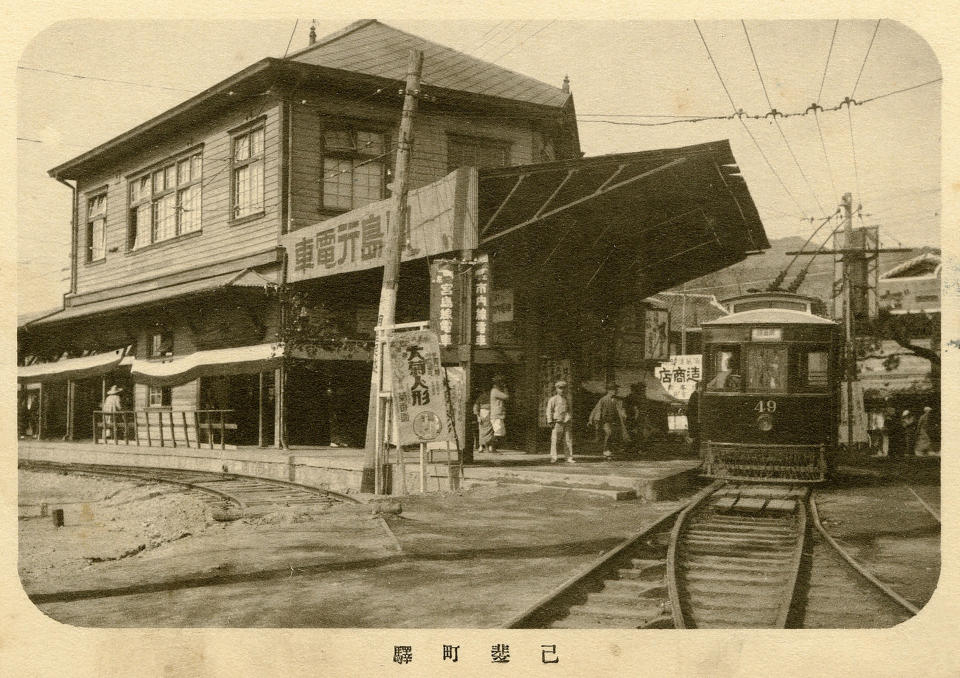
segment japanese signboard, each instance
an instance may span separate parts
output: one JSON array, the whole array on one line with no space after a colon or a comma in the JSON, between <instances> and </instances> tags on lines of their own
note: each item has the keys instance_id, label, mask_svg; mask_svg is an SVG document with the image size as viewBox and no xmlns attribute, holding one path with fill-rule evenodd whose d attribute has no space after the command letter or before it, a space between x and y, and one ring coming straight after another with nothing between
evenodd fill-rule
<instances>
[{"instance_id":1,"label":"japanese signboard","mask_svg":"<svg viewBox=\"0 0 960 678\"><path fill-rule=\"evenodd\" d=\"M571 367L571 361L567 359L558 360L554 359L541 359L538 382L539 390L538 419L540 427L546 427L546 408L548 400L555 392L555 383L560 380L566 381L568 385L567 393L571 400L571 407L577 406L572 400L574 394Z\"/></svg>"},{"instance_id":2,"label":"japanese signboard","mask_svg":"<svg viewBox=\"0 0 960 678\"><path fill-rule=\"evenodd\" d=\"M666 309L647 308L644 317L644 357L649 360L666 359L669 354L669 313Z\"/></svg>"},{"instance_id":3,"label":"japanese signboard","mask_svg":"<svg viewBox=\"0 0 960 678\"><path fill-rule=\"evenodd\" d=\"M654 368L654 375L670 395L678 399L687 400L696 388L696 384L702 379L702 356L698 354L690 354L688 355L675 355L670 357L669 361L665 362Z\"/></svg>"},{"instance_id":4,"label":"japanese signboard","mask_svg":"<svg viewBox=\"0 0 960 678\"><path fill-rule=\"evenodd\" d=\"M489 346L492 342L492 330L490 318L490 305L492 282L489 255L485 253L478 255L474 270L474 344L478 346Z\"/></svg>"},{"instance_id":5,"label":"japanese signboard","mask_svg":"<svg viewBox=\"0 0 960 678\"><path fill-rule=\"evenodd\" d=\"M452 437L455 430L455 440L461 447L465 439L462 428L465 417L466 406L465 399L465 371L463 367L452 366L443 368L447 378L447 393L450 404L448 412L453 417L453 421L446 422Z\"/></svg>"},{"instance_id":6,"label":"japanese signboard","mask_svg":"<svg viewBox=\"0 0 960 678\"><path fill-rule=\"evenodd\" d=\"M512 289L506 288L491 291L490 302L490 310L493 334L493 342L500 345L513 345L518 343L514 318L514 294Z\"/></svg>"},{"instance_id":7,"label":"japanese signboard","mask_svg":"<svg viewBox=\"0 0 960 678\"><path fill-rule=\"evenodd\" d=\"M436 333L430 330L394 333L390 339L389 350L394 408L399 434L399 445L405 445L453 440L453 436L448 424L448 410L446 389L441 366L439 345Z\"/></svg>"},{"instance_id":8,"label":"japanese signboard","mask_svg":"<svg viewBox=\"0 0 960 678\"><path fill-rule=\"evenodd\" d=\"M367 204L351 211L284 235L281 241L287 252L287 281L292 282L382 266L387 238L394 237L395 219L393 198ZM455 250L475 248L477 243L477 176L474 168L459 168L439 181L408 192L409 219L401 260L406 261Z\"/></svg>"},{"instance_id":9,"label":"japanese signboard","mask_svg":"<svg viewBox=\"0 0 960 678\"><path fill-rule=\"evenodd\" d=\"M462 277L459 263L451 260L437 260L430 263L430 318L431 328L438 333L440 346L448 347L460 344Z\"/></svg>"}]
</instances>

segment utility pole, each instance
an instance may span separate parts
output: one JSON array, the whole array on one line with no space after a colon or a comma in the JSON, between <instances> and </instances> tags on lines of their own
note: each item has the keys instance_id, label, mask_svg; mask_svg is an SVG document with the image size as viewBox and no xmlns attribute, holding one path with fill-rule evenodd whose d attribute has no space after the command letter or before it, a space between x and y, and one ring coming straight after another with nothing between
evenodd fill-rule
<instances>
[{"instance_id":1,"label":"utility pole","mask_svg":"<svg viewBox=\"0 0 960 678\"><path fill-rule=\"evenodd\" d=\"M413 140L414 120L416 115L423 59L423 51L411 50L408 63L393 182L394 214L393 232L385 239L383 279L378 314L378 327L389 328L395 324L395 317L400 261L405 239L405 232L408 216L409 166ZM382 403L380 396L382 383L381 375L382 369L381 342L391 331L387 329L378 332L372 370L365 447L365 459L360 491L366 492L379 491L374 485L377 474L377 465L381 463L378 457L378 448L381 442L377 435Z\"/></svg>"},{"instance_id":2,"label":"utility pole","mask_svg":"<svg viewBox=\"0 0 960 678\"><path fill-rule=\"evenodd\" d=\"M686 282L684 282L682 288L682 306L681 329L681 354L686 356L687 350L686 319Z\"/></svg>"},{"instance_id":3,"label":"utility pole","mask_svg":"<svg viewBox=\"0 0 960 678\"><path fill-rule=\"evenodd\" d=\"M841 204L843 210L844 226L844 253L842 257L843 267L842 267L844 298L845 358L847 450L852 453L853 447L853 380L856 375L856 361L853 343L853 331L850 259L853 255L852 195L848 192L843 194Z\"/></svg>"}]
</instances>

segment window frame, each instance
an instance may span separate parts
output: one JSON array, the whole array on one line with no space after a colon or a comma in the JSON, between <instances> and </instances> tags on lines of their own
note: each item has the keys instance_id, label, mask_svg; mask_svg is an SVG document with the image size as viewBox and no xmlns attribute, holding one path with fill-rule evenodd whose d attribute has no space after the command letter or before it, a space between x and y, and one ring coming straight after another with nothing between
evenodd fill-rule
<instances>
[{"instance_id":1,"label":"window frame","mask_svg":"<svg viewBox=\"0 0 960 678\"><path fill-rule=\"evenodd\" d=\"M791 392L798 393L823 394L830 394L834 376L834 370L831 352L831 346L827 343L800 342L790 345L789 368L789 385ZM811 385L809 381L809 363L803 363L804 359L808 361L810 353L824 353L826 360L826 377L824 383Z\"/></svg>"},{"instance_id":2,"label":"window frame","mask_svg":"<svg viewBox=\"0 0 960 678\"><path fill-rule=\"evenodd\" d=\"M230 175L229 225L236 225L260 218L265 214L265 193L266 129L266 117L262 116L228 132L230 136L229 153ZM249 207L250 211L240 214L237 173L246 168L258 168L260 176L259 186L260 190L259 200ZM247 157L237 161L237 149L238 141L242 138L246 138L247 146ZM261 139L259 153L253 154L253 149L249 147L250 141L256 132L260 132Z\"/></svg>"},{"instance_id":3,"label":"window frame","mask_svg":"<svg viewBox=\"0 0 960 678\"><path fill-rule=\"evenodd\" d=\"M102 188L87 194L85 221L86 244L85 249L85 263L89 264L103 262L106 258L107 188ZM99 257L93 257L94 249L93 228L96 221L102 221L100 237L101 243L101 252ZM95 201L102 201L102 210L95 215L91 214L91 204Z\"/></svg>"},{"instance_id":4,"label":"window frame","mask_svg":"<svg viewBox=\"0 0 960 678\"><path fill-rule=\"evenodd\" d=\"M743 343L726 343L710 344L707 354L707 362L702 371L702 377L705 391L714 394L740 394L744 392L745 383L743 365ZM735 357L737 370L729 370L729 375L737 374L740 378L740 387L736 389L726 387L718 389L709 385L715 379L718 373L716 369L716 355L722 352L729 352Z\"/></svg>"},{"instance_id":5,"label":"window frame","mask_svg":"<svg viewBox=\"0 0 960 678\"><path fill-rule=\"evenodd\" d=\"M147 390L147 407L153 409L168 409L172 408L172 387L168 386L160 386L148 385ZM158 396L159 403L154 402L155 396Z\"/></svg>"},{"instance_id":6,"label":"window frame","mask_svg":"<svg viewBox=\"0 0 960 678\"><path fill-rule=\"evenodd\" d=\"M204 148L201 144L169 157L127 177L126 199L127 205L127 252L133 253L187 236L202 232L203 154ZM158 239L160 205L168 196L173 196L173 234ZM184 214L183 197L193 187L198 187L199 194L196 199L197 225L189 230L184 230ZM139 218L141 208L149 206L149 237L138 246L142 226ZM181 183L180 167L185 163L191 173L189 179ZM162 188L157 188L157 178L162 177ZM134 199L134 189L137 184L141 187ZM167 185L167 178L172 175L172 186ZM147 193L141 192L145 182Z\"/></svg>"},{"instance_id":7,"label":"window frame","mask_svg":"<svg viewBox=\"0 0 960 678\"><path fill-rule=\"evenodd\" d=\"M167 330L161 330L159 331L151 331L149 335L149 340L147 344L147 358L153 360L162 360L174 356L174 332ZM158 353L156 347L159 342L161 350L165 344L169 346L168 350Z\"/></svg>"},{"instance_id":8,"label":"window frame","mask_svg":"<svg viewBox=\"0 0 960 678\"><path fill-rule=\"evenodd\" d=\"M319 170L319 212L324 215L333 216L347 212L367 204L388 198L390 194L387 185L391 172L388 160L391 147L391 138L388 127L375 121L334 119L322 115L320 119ZM365 165L377 162L381 165L379 197L357 205L356 196L351 192L351 207L328 206L326 202L327 192L327 172L325 168L327 159L351 160L351 179L350 186L354 185L353 177L359 162ZM356 135L361 134L379 134L382 148L381 153L371 152L364 152L362 148L357 148ZM328 148L327 137L331 130L347 132L354 140L352 149L334 147Z\"/></svg>"},{"instance_id":9,"label":"window frame","mask_svg":"<svg viewBox=\"0 0 960 678\"><path fill-rule=\"evenodd\" d=\"M505 167L510 165L511 154L513 142L508 140L492 137L487 137L464 134L453 132L446 132L446 155L447 173L451 172L461 167L474 165L452 164L451 151L454 144L471 144L479 148L491 148L498 149L502 154L502 165L482 165L477 168Z\"/></svg>"},{"instance_id":10,"label":"window frame","mask_svg":"<svg viewBox=\"0 0 960 678\"><path fill-rule=\"evenodd\" d=\"M790 392L790 355L789 344L782 342L750 342L744 344L741 356L741 372L744 392L783 395ZM780 386L776 388L750 385L754 378L753 368L753 356L762 352L770 353L775 351L780 359L779 376Z\"/></svg>"}]
</instances>

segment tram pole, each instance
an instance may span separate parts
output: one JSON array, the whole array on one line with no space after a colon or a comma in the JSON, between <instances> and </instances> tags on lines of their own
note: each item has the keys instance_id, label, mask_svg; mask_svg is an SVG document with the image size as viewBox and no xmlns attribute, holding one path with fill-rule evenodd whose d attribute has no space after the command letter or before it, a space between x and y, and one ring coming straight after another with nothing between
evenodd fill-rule
<instances>
[{"instance_id":1,"label":"tram pole","mask_svg":"<svg viewBox=\"0 0 960 678\"><path fill-rule=\"evenodd\" d=\"M410 50L404 93L404 101L399 132L393 184L394 210L395 217L391 237L386 238L384 249L384 269L378 315L378 328L394 326L398 286L399 270L408 214L409 168L423 59L423 51ZM361 482L361 491L380 493L381 487L375 487L381 461L378 452L381 443L377 434L383 401L380 396L382 384L382 371L380 345L381 337L378 335L372 370L366 432L364 467ZM383 330L383 339L389 335L389 330Z\"/></svg>"},{"instance_id":2,"label":"tram pole","mask_svg":"<svg viewBox=\"0 0 960 678\"><path fill-rule=\"evenodd\" d=\"M844 297L845 356L846 396L846 409L847 447L848 453L853 451L853 382L856 372L855 352L853 345L853 336L851 278L850 266L852 255L852 248L854 243L852 221L852 195L848 192L842 196L841 206L844 216L845 251L842 258L843 268L842 267Z\"/></svg>"}]
</instances>

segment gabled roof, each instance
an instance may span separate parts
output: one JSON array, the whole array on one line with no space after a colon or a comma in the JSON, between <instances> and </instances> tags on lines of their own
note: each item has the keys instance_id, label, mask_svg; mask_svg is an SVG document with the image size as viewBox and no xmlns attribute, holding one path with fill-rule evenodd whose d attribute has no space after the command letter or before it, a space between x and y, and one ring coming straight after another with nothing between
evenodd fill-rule
<instances>
[{"instance_id":1,"label":"gabled roof","mask_svg":"<svg viewBox=\"0 0 960 678\"><path fill-rule=\"evenodd\" d=\"M569 92L499 66L386 25L374 19L366 19L354 23L341 30L319 39L316 43L289 55L288 59L305 63L366 74L401 81L406 77L409 49L417 49L425 52L421 80L424 85L522 101L535 104L557 107L563 106L570 97Z\"/></svg>"},{"instance_id":2,"label":"gabled roof","mask_svg":"<svg viewBox=\"0 0 960 678\"><path fill-rule=\"evenodd\" d=\"M881 274L880 279L895 279L919 277L935 277L940 273L941 265L941 257L939 252L928 251L910 259Z\"/></svg>"},{"instance_id":3,"label":"gabled roof","mask_svg":"<svg viewBox=\"0 0 960 678\"><path fill-rule=\"evenodd\" d=\"M658 293L649 298L658 302L666 307L670 312L670 323L672 331L679 331L685 327L688 331L698 329L701 323L716 319L727 315L727 311L718 301L714 295L697 293L686 293L669 291Z\"/></svg>"}]
</instances>

